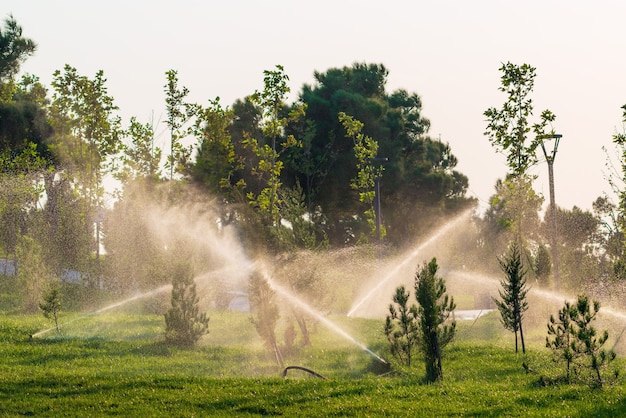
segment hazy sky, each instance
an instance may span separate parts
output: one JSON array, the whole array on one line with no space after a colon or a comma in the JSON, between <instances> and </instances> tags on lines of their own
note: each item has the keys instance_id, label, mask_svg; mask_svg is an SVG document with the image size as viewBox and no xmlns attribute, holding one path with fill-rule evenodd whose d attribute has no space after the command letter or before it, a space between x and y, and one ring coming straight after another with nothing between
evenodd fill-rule
<instances>
[{"instance_id":1,"label":"hazy sky","mask_svg":"<svg viewBox=\"0 0 626 418\"><path fill-rule=\"evenodd\" d=\"M500 107L507 98L499 91L501 62L528 63L536 68L537 76L533 96L535 115L530 123L536 123L542 110L550 109L558 116L552 127L563 136L554 165L557 204L570 210L574 205L587 209L602 192L609 192L606 147L612 157L616 152L611 140L616 130L623 131L621 106L626 103L626 1L554 1L550 0L510 1L335 1L240 0L218 1L111 0L104 2L57 0L2 0L0 18L5 19L11 12L23 29L23 35L38 42L38 51L23 66L22 71L36 75L49 87L53 72L68 63L90 79L102 68L125 123L133 115L143 122L165 119L164 87L166 70L175 69L179 74L179 83L190 89L190 100L203 103L220 95L223 105L263 88L263 71L281 63L289 77L293 100L303 85L313 83L313 72L360 62L384 64L389 69L388 92L400 88L417 93L423 100L423 115L431 120L430 134L450 144L459 161L458 169L470 178L470 194L485 203L493 193L495 181L505 175L504 157L493 149L484 134L486 124L483 112L490 107ZM531 168L538 177L534 188L549 200L546 162Z\"/></svg>"}]
</instances>

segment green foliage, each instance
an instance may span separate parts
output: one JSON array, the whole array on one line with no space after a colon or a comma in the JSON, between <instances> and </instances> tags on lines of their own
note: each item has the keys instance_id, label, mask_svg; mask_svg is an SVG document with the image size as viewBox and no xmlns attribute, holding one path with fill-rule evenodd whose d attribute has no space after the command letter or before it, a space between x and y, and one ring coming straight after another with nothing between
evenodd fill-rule
<instances>
[{"instance_id":1,"label":"green foliage","mask_svg":"<svg viewBox=\"0 0 626 418\"><path fill-rule=\"evenodd\" d=\"M284 164L279 158L289 148L299 146L299 141L292 135L284 135L285 127L291 122L297 122L306 112L306 105L294 106L285 117L281 117L285 105L283 101L290 90L287 84L288 78L282 66L277 65L275 71L264 70L264 90L251 95L251 101L260 107L262 114L261 126L264 137L269 139L269 144L263 143L258 139L246 135L243 144L255 154L258 159L258 165L252 168L252 173L258 176L264 186L259 193L249 192L247 196L250 204L256 208L266 220L266 224L275 227L279 225L281 216L279 207L281 203L279 196L279 191L282 187L281 174ZM277 145L277 141L284 136L283 142Z\"/></svg>"},{"instance_id":2,"label":"green foliage","mask_svg":"<svg viewBox=\"0 0 626 418\"><path fill-rule=\"evenodd\" d=\"M174 275L172 281L172 295L171 300L172 306L165 315L165 338L168 343L185 347L191 347L204 335L208 333L208 325L209 319L205 313L200 313L198 306L199 299L196 293L196 287L190 267L179 265L174 270Z\"/></svg>"},{"instance_id":3,"label":"green foliage","mask_svg":"<svg viewBox=\"0 0 626 418\"><path fill-rule=\"evenodd\" d=\"M58 314L61 309L61 286L58 279L54 279L49 282L47 287L42 294L42 300L39 304L39 307L43 314L47 319L53 320L57 332L60 332L58 320Z\"/></svg>"},{"instance_id":4,"label":"green foliage","mask_svg":"<svg viewBox=\"0 0 626 418\"><path fill-rule=\"evenodd\" d=\"M393 303L389 307L389 314L386 318L385 323L384 332L390 345L391 354L407 366L411 366L412 355L415 348L419 341L420 335L420 330L418 324L418 313L417 308L414 304L408 305L410 293L403 286L399 286L393 298Z\"/></svg>"},{"instance_id":5,"label":"green foliage","mask_svg":"<svg viewBox=\"0 0 626 418\"><path fill-rule=\"evenodd\" d=\"M515 333L515 351L518 352L518 332L519 332L522 348L522 353L526 352L523 332L522 321L524 312L528 309L528 304L526 300L526 296L529 290L526 285L526 272L522 265L521 258L521 254L517 242L513 242L510 247L507 256L503 259L497 259L505 275L504 279L500 283L502 287L499 291L500 299L493 298L501 315L501 322L506 329Z\"/></svg>"},{"instance_id":6,"label":"green foliage","mask_svg":"<svg viewBox=\"0 0 626 418\"><path fill-rule=\"evenodd\" d=\"M0 89L4 90L5 85L11 81L14 76L18 73L21 65L30 55L33 55L37 47L35 42L22 36L22 28L17 22L11 14L4 21L4 28L0 30ZM3 90L0 101L4 101L5 95Z\"/></svg>"},{"instance_id":7,"label":"green foliage","mask_svg":"<svg viewBox=\"0 0 626 418\"><path fill-rule=\"evenodd\" d=\"M296 178L303 187L309 213L321 213L320 222L332 246L352 245L362 237L358 229L367 230L368 224L355 227L353 219L362 217L363 205L359 199L359 193L367 190L356 190L351 187L352 179L357 179L360 168L354 152L354 141L344 139L345 129L337 116L342 112L361 122L363 136L377 139L378 155L389 159L385 167L384 183L381 187L381 212L385 214L385 226L388 232L387 239L393 244L411 242L433 219L429 216L414 216L418 213L425 214L428 210L437 217L463 204L468 178L455 171L457 161L446 143L426 137L430 123L423 115L421 100L417 94L399 90L389 93L385 91L388 73L384 65L357 63L349 67L332 68L324 72L315 72L315 85L304 85L299 96L307 106L307 115L296 124L290 124L286 129L302 139L303 147L288 152L285 164L285 181ZM362 197L371 199L371 194Z\"/></svg>"},{"instance_id":8,"label":"green foliage","mask_svg":"<svg viewBox=\"0 0 626 418\"><path fill-rule=\"evenodd\" d=\"M356 158L358 171L356 177L351 180L350 186L359 192L359 201L365 204L367 208L364 213L369 229L369 233L372 234L376 231L376 216L374 203L375 197L375 181L381 177L384 170L383 166L374 164L372 159L376 158L378 150L378 142L362 133L363 123L341 111L338 116L341 123L346 131L346 137L351 138L354 142L354 153ZM382 226L381 237L385 236L385 230Z\"/></svg>"},{"instance_id":9,"label":"green foliage","mask_svg":"<svg viewBox=\"0 0 626 418\"><path fill-rule=\"evenodd\" d=\"M155 137L153 124L149 123L143 124L139 123L135 117L131 117L129 128L126 132L132 143L124 147L124 153L121 159L124 165L120 172L115 176L125 184L135 179L143 179L154 182L159 179L161 173L159 168L162 152L160 148L155 146Z\"/></svg>"},{"instance_id":10,"label":"green foliage","mask_svg":"<svg viewBox=\"0 0 626 418\"><path fill-rule=\"evenodd\" d=\"M590 324L595 320L601 304L597 301L591 302L586 295L578 295L575 305L567 302L559 314L558 322L552 315L548 324L548 335L546 339L546 346L552 349L556 360L564 360L566 364L566 381L571 382L571 368L579 375L579 370L584 367L591 370L593 383L601 388L605 382L601 372L616 358L616 353L611 350L607 350L602 347L608 339L608 331L604 331L601 335L598 335L596 329Z\"/></svg>"},{"instance_id":11,"label":"green foliage","mask_svg":"<svg viewBox=\"0 0 626 418\"><path fill-rule=\"evenodd\" d=\"M571 318L576 327L576 337L579 342L579 351L589 362L587 365L595 375L595 383L601 388L603 384L603 379L601 373L606 366L615 359L616 355L612 350L606 350L602 348L608 339L608 331L605 330L601 335L597 335L597 330L590 324L595 320L600 307L600 302L596 301L590 302L589 298L585 295L579 295L576 304L575 316Z\"/></svg>"},{"instance_id":12,"label":"green foliage","mask_svg":"<svg viewBox=\"0 0 626 418\"><path fill-rule=\"evenodd\" d=\"M426 368L426 382L433 382L444 379L441 361L443 348L454 338L456 327L456 321L447 323L451 312L455 309L454 300L446 294L445 280L437 275L438 267L435 257L429 263L425 263L415 274L415 282L416 298L418 303L417 314L421 336L420 341L420 347L423 354Z\"/></svg>"},{"instance_id":13,"label":"green foliage","mask_svg":"<svg viewBox=\"0 0 626 418\"><path fill-rule=\"evenodd\" d=\"M571 371L574 361L579 354L579 347L576 340L576 331L572 320L577 314L577 307L573 305L566 301L564 306L558 313L558 320L551 314L548 325L548 335L546 338L546 347L551 349L555 357L555 361L564 360L566 365L566 378L569 383L571 377Z\"/></svg>"},{"instance_id":14,"label":"green foliage","mask_svg":"<svg viewBox=\"0 0 626 418\"><path fill-rule=\"evenodd\" d=\"M164 87L166 95L165 103L166 101L167 118L166 123L170 129L170 152L167 158L166 168L169 168L169 180L173 180L174 173L183 171L188 166L188 161L192 151L192 147L185 147L181 140L188 136L191 128L187 124L192 118L196 109L194 105L185 102L185 99L190 92L186 87L178 88L178 73L174 69L166 71L167 82Z\"/></svg>"},{"instance_id":15,"label":"green foliage","mask_svg":"<svg viewBox=\"0 0 626 418\"><path fill-rule=\"evenodd\" d=\"M499 67L502 73L500 91L507 95L507 100L500 109L494 108L487 109L484 114L487 118L488 123L485 134L494 147L499 151L506 153L507 163L514 176L525 175L529 167L537 162L536 149L540 144L539 137L545 133L546 124L554 120L554 115L547 109L542 114L541 123L535 125L536 138L527 142L527 137L531 129L529 119L533 113L532 101L529 96L534 87L534 80L536 76L535 68L527 64L517 65L508 62Z\"/></svg>"}]
</instances>

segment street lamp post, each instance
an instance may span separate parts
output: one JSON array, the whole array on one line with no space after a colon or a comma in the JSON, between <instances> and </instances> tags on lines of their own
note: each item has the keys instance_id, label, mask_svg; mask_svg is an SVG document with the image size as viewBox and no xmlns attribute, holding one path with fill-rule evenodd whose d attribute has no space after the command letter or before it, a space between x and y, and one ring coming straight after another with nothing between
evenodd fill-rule
<instances>
[{"instance_id":1,"label":"street lamp post","mask_svg":"<svg viewBox=\"0 0 626 418\"><path fill-rule=\"evenodd\" d=\"M548 165L550 201L550 207L552 218L552 233L551 242L552 250L553 268L556 290L559 290L560 286L557 241L557 225L556 210L554 190L554 181L553 166L558 148L559 142L562 137L561 134L552 133L541 137L541 146ZM554 146L550 156L548 153L545 146L544 139L554 139Z\"/></svg>"}]
</instances>

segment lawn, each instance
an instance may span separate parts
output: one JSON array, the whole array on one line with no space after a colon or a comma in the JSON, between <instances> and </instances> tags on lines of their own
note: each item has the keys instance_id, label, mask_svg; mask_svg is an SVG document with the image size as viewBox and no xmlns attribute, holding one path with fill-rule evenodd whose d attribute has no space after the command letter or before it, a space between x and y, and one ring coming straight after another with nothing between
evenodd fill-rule
<instances>
[{"instance_id":1,"label":"lawn","mask_svg":"<svg viewBox=\"0 0 626 418\"><path fill-rule=\"evenodd\" d=\"M32 334L49 328L50 323L40 316L2 315L0 321L0 416L250 416L273 415L296 416L618 416L626 414L626 395L622 377L599 389L582 380L568 385L559 381L563 366L553 362L550 352L538 340L530 341L527 355L515 354L512 334L500 330L496 315L488 315L475 322L460 322L457 340L447 347L443 358L444 382L428 385L423 382L424 368L419 362L408 369L395 363L389 371L376 359L354 343L322 327L313 326L312 346L292 349L286 353L287 363L310 368L328 378L323 380L297 370L290 370L286 377L266 352L249 322L247 313L212 313L209 333L196 348L184 350L167 346L162 339L163 316L118 312L91 316L68 313L62 318L62 334L52 330L31 339ZM388 359L381 321L338 317L330 318L357 341L365 342L372 351ZM621 369L625 363L619 357L616 364Z\"/></svg>"}]
</instances>

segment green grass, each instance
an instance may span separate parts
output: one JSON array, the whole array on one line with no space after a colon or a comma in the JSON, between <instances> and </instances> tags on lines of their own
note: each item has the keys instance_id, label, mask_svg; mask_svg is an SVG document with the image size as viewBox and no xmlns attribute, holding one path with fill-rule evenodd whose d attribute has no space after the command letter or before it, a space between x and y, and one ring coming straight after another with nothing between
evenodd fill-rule
<instances>
[{"instance_id":1,"label":"green grass","mask_svg":"<svg viewBox=\"0 0 626 418\"><path fill-rule=\"evenodd\" d=\"M311 368L327 377L325 381L294 370L281 379L281 371L267 354L245 314L211 313L210 332L195 349L186 350L169 347L163 343L162 333L164 325L162 316L118 313L97 315L63 314L61 335L52 330L32 339L28 336L49 327L50 323L40 316L0 315L0 416L259 416L264 415L309 416L618 416L626 414L626 395L622 378L600 390L585 383L540 385L540 376L554 382L562 372L561 366L553 363L549 352L537 341L531 342L526 356L513 353L513 336L501 329L496 315L489 314L475 322L460 322L457 340L446 348L443 361L444 381L433 385L423 384L424 367L419 361L409 369L395 364L391 372L383 375L380 363L353 343L319 325L312 327L312 346L287 355L287 363ZM382 321L331 317L340 327L383 357L389 357L382 333ZM534 372L526 373L521 362L529 364ZM620 368L626 364L618 358Z\"/></svg>"}]
</instances>

